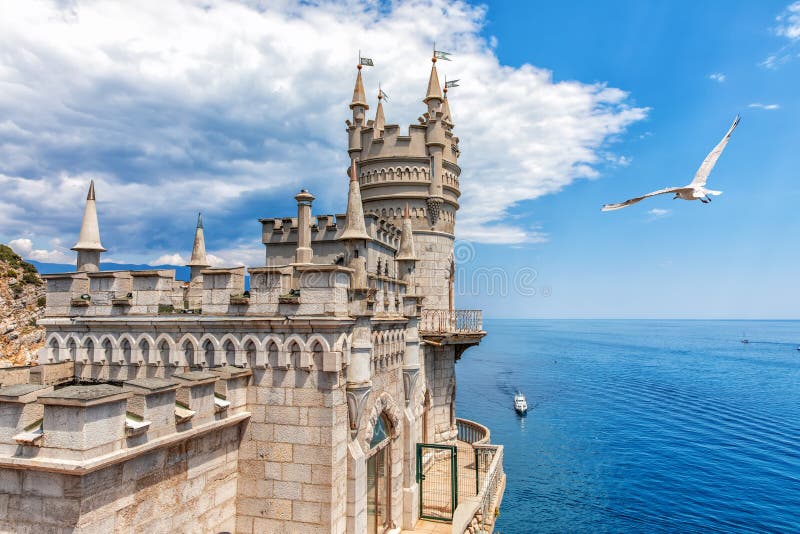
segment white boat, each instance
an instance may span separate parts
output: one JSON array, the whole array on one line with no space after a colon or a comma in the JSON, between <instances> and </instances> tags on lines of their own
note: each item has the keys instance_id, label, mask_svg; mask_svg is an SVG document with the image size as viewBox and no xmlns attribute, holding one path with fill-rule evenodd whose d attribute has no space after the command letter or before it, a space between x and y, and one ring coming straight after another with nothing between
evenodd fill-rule
<instances>
[{"instance_id":1,"label":"white boat","mask_svg":"<svg viewBox=\"0 0 800 534\"><path fill-rule=\"evenodd\" d=\"M528 409L527 403L524 395L519 391L514 398L514 406L517 413L522 414L526 414Z\"/></svg>"}]
</instances>

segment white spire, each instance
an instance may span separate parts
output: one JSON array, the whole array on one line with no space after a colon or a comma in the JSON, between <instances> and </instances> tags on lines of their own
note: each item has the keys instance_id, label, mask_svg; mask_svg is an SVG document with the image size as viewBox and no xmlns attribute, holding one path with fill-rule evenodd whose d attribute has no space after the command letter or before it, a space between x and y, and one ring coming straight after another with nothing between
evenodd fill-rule
<instances>
[{"instance_id":1,"label":"white spire","mask_svg":"<svg viewBox=\"0 0 800 534\"><path fill-rule=\"evenodd\" d=\"M89 271L94 272L99 271L100 253L107 251L102 245L100 241L99 227L96 208L94 184L91 180L78 241L71 249L78 252L77 259L77 269L80 271Z\"/></svg>"},{"instance_id":2,"label":"white spire","mask_svg":"<svg viewBox=\"0 0 800 534\"><path fill-rule=\"evenodd\" d=\"M106 250L102 245L100 241L99 227L96 208L94 184L93 180L91 180L79 236L78 241L71 249L75 251L92 251L105 252Z\"/></svg>"},{"instance_id":3,"label":"white spire","mask_svg":"<svg viewBox=\"0 0 800 534\"><path fill-rule=\"evenodd\" d=\"M361 198L355 159L354 159L351 166L349 191L347 209L346 214L345 227L343 232L339 239L345 240L350 239L361 239L366 240L370 239L366 231L362 202Z\"/></svg>"},{"instance_id":4,"label":"white spire","mask_svg":"<svg viewBox=\"0 0 800 534\"><path fill-rule=\"evenodd\" d=\"M191 267L202 267L204 268L209 266L206 256L204 237L204 230L202 218L202 214L200 212L198 216L193 248L193 249L190 261L187 265Z\"/></svg>"}]
</instances>

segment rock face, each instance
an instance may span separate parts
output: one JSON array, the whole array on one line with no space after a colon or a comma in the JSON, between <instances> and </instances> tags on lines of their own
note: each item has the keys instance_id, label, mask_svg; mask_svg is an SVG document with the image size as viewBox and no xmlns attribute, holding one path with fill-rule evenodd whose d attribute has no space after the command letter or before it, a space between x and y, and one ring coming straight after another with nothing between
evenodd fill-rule
<instances>
[{"instance_id":1,"label":"rock face","mask_svg":"<svg viewBox=\"0 0 800 534\"><path fill-rule=\"evenodd\" d=\"M35 360L37 351L43 346L45 333L42 327L37 326L37 319L43 315L45 304L45 285L34 266L24 261L7 245L0 245L0 366L22 365Z\"/></svg>"}]
</instances>

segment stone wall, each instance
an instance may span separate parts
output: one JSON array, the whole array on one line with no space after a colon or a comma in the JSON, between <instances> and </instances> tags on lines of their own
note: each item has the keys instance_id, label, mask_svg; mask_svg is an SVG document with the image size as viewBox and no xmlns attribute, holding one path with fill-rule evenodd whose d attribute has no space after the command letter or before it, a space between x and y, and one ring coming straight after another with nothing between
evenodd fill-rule
<instances>
[{"instance_id":1,"label":"stone wall","mask_svg":"<svg viewBox=\"0 0 800 534\"><path fill-rule=\"evenodd\" d=\"M252 384L248 391L248 408L252 414L240 451L239 503L236 531L244 533L279 532L326 533L345 532L347 412L343 385L337 372L323 372L320 360L311 371L300 369L259 369L254 371Z\"/></svg>"},{"instance_id":2,"label":"stone wall","mask_svg":"<svg viewBox=\"0 0 800 534\"><path fill-rule=\"evenodd\" d=\"M82 476L31 470L0 469L0 532L71 532L75 533L144 532L235 532L236 494L238 479L238 457L240 426L236 424L171 446L162 448Z\"/></svg>"}]
</instances>

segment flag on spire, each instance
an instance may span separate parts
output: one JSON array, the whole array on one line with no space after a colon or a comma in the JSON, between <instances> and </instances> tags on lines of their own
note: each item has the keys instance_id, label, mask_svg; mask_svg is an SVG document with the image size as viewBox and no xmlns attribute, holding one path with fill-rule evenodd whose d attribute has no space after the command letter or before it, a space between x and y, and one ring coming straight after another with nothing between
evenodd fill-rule
<instances>
[{"instance_id":1,"label":"flag on spire","mask_svg":"<svg viewBox=\"0 0 800 534\"><path fill-rule=\"evenodd\" d=\"M434 50L434 58L448 61L452 61L450 57L452 54L448 52L438 50Z\"/></svg>"},{"instance_id":2,"label":"flag on spire","mask_svg":"<svg viewBox=\"0 0 800 534\"><path fill-rule=\"evenodd\" d=\"M459 79L447 81L447 79L445 83L445 88L450 88L459 87L458 83L456 83L460 80Z\"/></svg>"},{"instance_id":3,"label":"flag on spire","mask_svg":"<svg viewBox=\"0 0 800 534\"><path fill-rule=\"evenodd\" d=\"M360 57L360 64L364 66L368 66L373 67L374 65L373 59L365 57Z\"/></svg>"}]
</instances>

